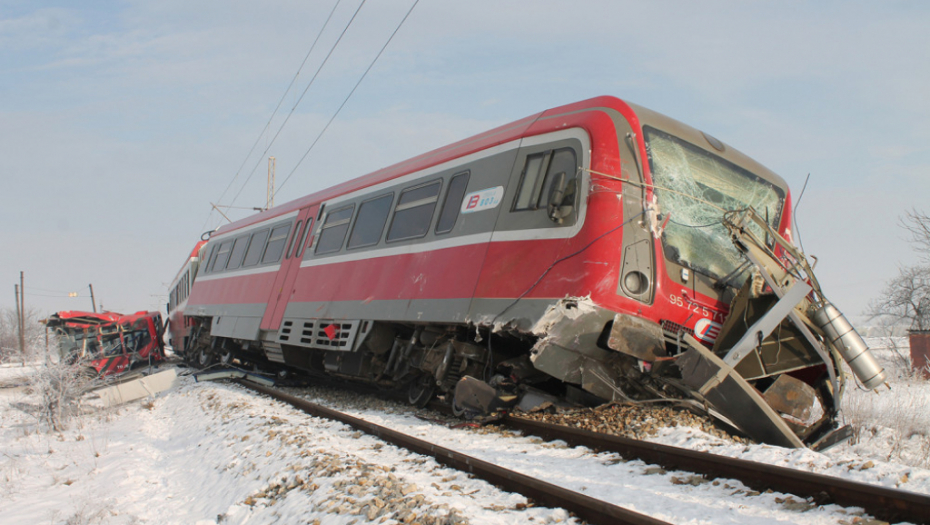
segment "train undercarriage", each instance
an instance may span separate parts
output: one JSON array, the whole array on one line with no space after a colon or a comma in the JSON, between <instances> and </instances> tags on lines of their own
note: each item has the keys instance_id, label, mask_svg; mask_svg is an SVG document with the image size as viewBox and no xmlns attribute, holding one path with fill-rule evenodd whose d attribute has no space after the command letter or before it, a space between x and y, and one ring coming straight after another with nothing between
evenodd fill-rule
<instances>
[{"instance_id":1,"label":"train undercarriage","mask_svg":"<svg viewBox=\"0 0 930 525\"><path fill-rule=\"evenodd\" d=\"M708 347L682 328L675 332L650 319L603 309L584 297L558 299L528 330L524 319L505 318L477 324L413 324L367 320L329 320L285 321L280 331L263 334L260 342L210 336L210 318L195 318L187 358L202 367L215 362L249 364L280 370L297 369L305 373L366 383L386 390L403 391L410 404L423 406L437 395L451 404L456 413L473 416L516 407L526 410L552 405L592 405L605 402L669 402L709 415L757 441L788 447L825 448L848 436L835 422L847 372L841 364L844 360L861 383L872 390L884 382L884 373L845 318L825 299L805 257L749 209L728 214L724 221L736 246L746 257L745 271L750 274L737 293L714 346Z\"/></svg>"}]
</instances>

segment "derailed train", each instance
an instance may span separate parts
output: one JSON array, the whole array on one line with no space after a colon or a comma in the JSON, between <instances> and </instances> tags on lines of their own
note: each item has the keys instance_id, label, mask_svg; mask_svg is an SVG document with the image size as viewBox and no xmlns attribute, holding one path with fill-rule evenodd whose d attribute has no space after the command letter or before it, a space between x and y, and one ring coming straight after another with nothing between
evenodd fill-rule
<instances>
[{"instance_id":1,"label":"derailed train","mask_svg":"<svg viewBox=\"0 0 930 525\"><path fill-rule=\"evenodd\" d=\"M636 402L666 398L707 412L760 441L791 447L819 447L843 437L836 420L846 377L843 360L868 389L884 383L884 373L850 323L825 299L804 255L791 244L791 194L782 178L715 138L655 112L612 97L600 97L545 111L224 226L197 245L171 285L169 306L171 342L176 351L201 364L236 359L357 380L392 389L406 388L411 403L424 404L436 394L450 400L457 410L486 410L512 405L528 394Z\"/></svg>"}]
</instances>

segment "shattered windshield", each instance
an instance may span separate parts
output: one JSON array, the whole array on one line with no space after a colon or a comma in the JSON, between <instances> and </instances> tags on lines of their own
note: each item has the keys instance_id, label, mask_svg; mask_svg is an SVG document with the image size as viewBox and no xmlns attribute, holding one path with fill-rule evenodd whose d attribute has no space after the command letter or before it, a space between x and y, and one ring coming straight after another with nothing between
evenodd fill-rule
<instances>
[{"instance_id":1,"label":"shattered windshield","mask_svg":"<svg viewBox=\"0 0 930 525\"><path fill-rule=\"evenodd\" d=\"M723 212L752 206L759 215L776 228L781 216L784 199L783 189L721 158L676 137L649 127L644 127L647 152L660 213L665 226L662 236L666 259L698 272L718 278L726 276L744 262L730 240L726 229L721 222Z\"/></svg>"}]
</instances>

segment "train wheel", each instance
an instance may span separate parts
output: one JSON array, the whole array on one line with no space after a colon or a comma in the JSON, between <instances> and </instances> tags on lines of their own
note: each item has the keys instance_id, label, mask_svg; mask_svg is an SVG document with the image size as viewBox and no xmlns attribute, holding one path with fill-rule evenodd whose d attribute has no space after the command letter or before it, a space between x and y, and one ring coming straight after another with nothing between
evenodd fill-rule
<instances>
[{"instance_id":1,"label":"train wheel","mask_svg":"<svg viewBox=\"0 0 930 525\"><path fill-rule=\"evenodd\" d=\"M204 368L212 364L215 358L214 354L209 350L205 348L202 348L197 355L197 364L200 368Z\"/></svg>"},{"instance_id":2,"label":"train wheel","mask_svg":"<svg viewBox=\"0 0 930 525\"><path fill-rule=\"evenodd\" d=\"M426 406L432 398L435 392L435 383L432 377L428 375L422 375L411 383L408 392L408 402L418 408L422 408Z\"/></svg>"},{"instance_id":3,"label":"train wheel","mask_svg":"<svg viewBox=\"0 0 930 525\"><path fill-rule=\"evenodd\" d=\"M457 402L453 399L451 406L452 411L454 416L459 417L463 417L466 413L465 409L460 407Z\"/></svg>"},{"instance_id":4,"label":"train wheel","mask_svg":"<svg viewBox=\"0 0 930 525\"><path fill-rule=\"evenodd\" d=\"M219 363L225 366L231 365L233 360L233 352L227 350L219 355Z\"/></svg>"}]
</instances>

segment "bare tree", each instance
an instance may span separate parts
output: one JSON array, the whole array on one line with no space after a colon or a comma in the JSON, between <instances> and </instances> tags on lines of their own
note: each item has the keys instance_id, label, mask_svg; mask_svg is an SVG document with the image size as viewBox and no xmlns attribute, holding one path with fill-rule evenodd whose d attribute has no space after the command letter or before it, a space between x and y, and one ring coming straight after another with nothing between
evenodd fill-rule
<instances>
[{"instance_id":1,"label":"bare tree","mask_svg":"<svg viewBox=\"0 0 930 525\"><path fill-rule=\"evenodd\" d=\"M7 308L0 311L0 362L12 362L16 360L22 360L36 357L36 353L45 346L27 345L27 356L21 355L20 348L17 317L15 309ZM25 312L25 327L24 340L29 341L35 341L44 338L44 327L39 321L41 317L38 310L28 307Z\"/></svg>"},{"instance_id":2,"label":"bare tree","mask_svg":"<svg viewBox=\"0 0 930 525\"><path fill-rule=\"evenodd\" d=\"M898 324L905 325L914 330L930 330L930 266L912 266L899 269L899 275L887 283L880 299L872 302L869 308L869 313L873 318L878 317L890 318Z\"/></svg>"},{"instance_id":3,"label":"bare tree","mask_svg":"<svg viewBox=\"0 0 930 525\"><path fill-rule=\"evenodd\" d=\"M898 276L887 282L880 299L871 302L867 313L873 319L880 318L892 320L895 324L906 326L913 330L930 330L930 266L926 265L930 262L930 216L913 208L899 221L901 226L910 233L909 240L917 251L921 254L925 264L900 268Z\"/></svg>"},{"instance_id":4,"label":"bare tree","mask_svg":"<svg viewBox=\"0 0 930 525\"><path fill-rule=\"evenodd\" d=\"M914 249L920 253L925 262L930 262L930 216L915 209L906 212L904 217L899 220L899 225L909 232L910 236L908 240L914 245Z\"/></svg>"}]
</instances>

